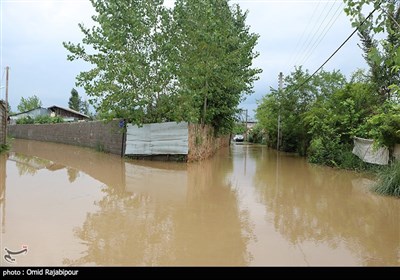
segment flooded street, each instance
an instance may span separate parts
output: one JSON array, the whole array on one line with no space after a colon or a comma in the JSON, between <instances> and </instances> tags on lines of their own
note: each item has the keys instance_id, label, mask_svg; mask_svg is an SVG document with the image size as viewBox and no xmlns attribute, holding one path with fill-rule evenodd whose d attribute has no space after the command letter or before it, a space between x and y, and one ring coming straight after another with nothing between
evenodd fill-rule
<instances>
[{"instance_id":1,"label":"flooded street","mask_svg":"<svg viewBox=\"0 0 400 280\"><path fill-rule=\"evenodd\" d=\"M28 253L14 256L17 264L11 264L1 258L1 266L57 266L61 265L108 266L293 266L349 266L400 265L400 200L376 195L365 191L373 181L366 175L308 164L304 158L278 153L263 146L235 145L222 150L212 159L198 163L173 163L129 160L84 148L57 144L14 139L10 153L0 154L0 201L2 234L1 239L2 255L5 247L16 252L27 245Z\"/></svg>"}]
</instances>

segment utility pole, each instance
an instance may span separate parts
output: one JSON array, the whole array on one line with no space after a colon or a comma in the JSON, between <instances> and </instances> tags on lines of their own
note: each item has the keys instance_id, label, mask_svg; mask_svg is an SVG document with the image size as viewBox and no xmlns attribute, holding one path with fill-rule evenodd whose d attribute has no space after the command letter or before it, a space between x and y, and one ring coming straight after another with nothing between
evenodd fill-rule
<instances>
[{"instance_id":1,"label":"utility pole","mask_svg":"<svg viewBox=\"0 0 400 280\"><path fill-rule=\"evenodd\" d=\"M245 133L245 141L248 141L248 109L245 109L245 115L246 113L245 118L245 130L246 128Z\"/></svg>"},{"instance_id":2,"label":"utility pole","mask_svg":"<svg viewBox=\"0 0 400 280\"><path fill-rule=\"evenodd\" d=\"M282 93L283 87L283 74L281 71L279 74L279 84L278 101L279 111L278 115L277 132L277 151L279 151L280 145L281 134L280 127L281 120L280 107L280 94Z\"/></svg>"},{"instance_id":3,"label":"utility pole","mask_svg":"<svg viewBox=\"0 0 400 280\"><path fill-rule=\"evenodd\" d=\"M6 69L6 80L5 97L6 108L5 113L5 137L7 137L8 133L8 107L9 109L8 102L8 97L9 79L9 66L7 66Z\"/></svg>"}]
</instances>

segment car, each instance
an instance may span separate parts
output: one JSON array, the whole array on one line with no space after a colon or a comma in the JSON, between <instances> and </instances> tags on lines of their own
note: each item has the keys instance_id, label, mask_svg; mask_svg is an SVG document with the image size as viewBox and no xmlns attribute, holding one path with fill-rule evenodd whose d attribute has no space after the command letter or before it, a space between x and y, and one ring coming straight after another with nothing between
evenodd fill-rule
<instances>
[{"instance_id":1,"label":"car","mask_svg":"<svg viewBox=\"0 0 400 280\"><path fill-rule=\"evenodd\" d=\"M244 139L243 135L237 134L233 137L233 141L238 142L243 142L244 140Z\"/></svg>"}]
</instances>

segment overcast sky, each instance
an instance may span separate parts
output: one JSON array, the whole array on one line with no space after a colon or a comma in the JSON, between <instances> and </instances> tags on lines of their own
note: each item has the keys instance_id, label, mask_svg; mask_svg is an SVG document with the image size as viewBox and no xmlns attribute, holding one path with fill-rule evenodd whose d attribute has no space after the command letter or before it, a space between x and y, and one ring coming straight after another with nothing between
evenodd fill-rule
<instances>
[{"instance_id":1,"label":"overcast sky","mask_svg":"<svg viewBox=\"0 0 400 280\"><path fill-rule=\"evenodd\" d=\"M92 25L91 16L95 13L89 0L1 0L1 81L0 100L5 98L5 67L10 65L9 102L15 112L21 98L36 95L41 99L45 107L56 105L67 107L71 89L75 87L75 78L80 71L88 70L90 66L78 61L71 62L66 60L67 52L62 45L63 41L79 42L83 39L77 23L83 23L88 26ZM353 30L349 21L343 11L344 5L342 0L261 0L255 1L243 0L230 2L237 3L245 10L249 11L247 22L253 32L258 33L260 36L256 50L261 54L254 62L255 66L264 70L254 87L255 93L247 98L239 107L249 110L249 115L254 116L253 110L257 107L256 101L269 92L270 87L276 88L279 72L287 74L294 69L294 65L302 65L312 73L337 49ZM362 57L362 53L358 45L359 39L356 34L331 60L325 67L325 70L339 69L347 76L359 68L367 67ZM87 96L82 88L77 88L80 96Z\"/></svg>"}]
</instances>

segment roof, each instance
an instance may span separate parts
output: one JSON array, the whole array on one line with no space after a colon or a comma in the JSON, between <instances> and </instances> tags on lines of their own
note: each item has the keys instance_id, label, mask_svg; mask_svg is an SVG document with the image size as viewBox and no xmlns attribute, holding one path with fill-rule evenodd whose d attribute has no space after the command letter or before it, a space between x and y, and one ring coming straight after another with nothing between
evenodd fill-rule
<instances>
[{"instance_id":1,"label":"roof","mask_svg":"<svg viewBox=\"0 0 400 280\"><path fill-rule=\"evenodd\" d=\"M13 116L15 116L23 114L28 113L35 110L42 109L47 110L47 109L42 107L38 107L27 111L17 113L10 115L10 117Z\"/></svg>"},{"instance_id":2,"label":"roof","mask_svg":"<svg viewBox=\"0 0 400 280\"><path fill-rule=\"evenodd\" d=\"M59 106L55 106L56 105L47 108L50 109L48 110L59 109L70 112L83 117L86 118L90 118L90 117L86 115L72 109L68 108L61 107Z\"/></svg>"}]
</instances>

